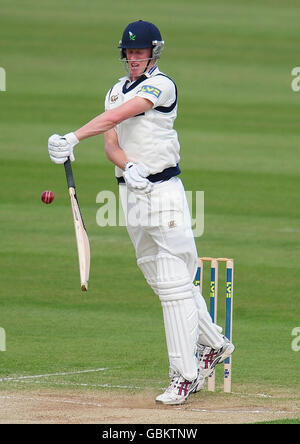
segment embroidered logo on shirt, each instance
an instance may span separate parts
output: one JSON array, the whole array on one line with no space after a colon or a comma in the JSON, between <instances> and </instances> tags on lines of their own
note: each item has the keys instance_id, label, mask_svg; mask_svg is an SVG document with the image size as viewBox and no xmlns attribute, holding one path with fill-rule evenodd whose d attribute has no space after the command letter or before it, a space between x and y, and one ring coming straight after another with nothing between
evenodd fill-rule
<instances>
[{"instance_id":1,"label":"embroidered logo on shirt","mask_svg":"<svg viewBox=\"0 0 300 444\"><path fill-rule=\"evenodd\" d=\"M158 98L160 95L162 91L159 89L149 85L144 85L141 89L142 92L145 92L153 95Z\"/></svg>"},{"instance_id":2,"label":"embroidered logo on shirt","mask_svg":"<svg viewBox=\"0 0 300 444\"><path fill-rule=\"evenodd\" d=\"M117 93L116 95L112 95L110 98L110 102L113 103L117 101L119 96Z\"/></svg>"}]
</instances>

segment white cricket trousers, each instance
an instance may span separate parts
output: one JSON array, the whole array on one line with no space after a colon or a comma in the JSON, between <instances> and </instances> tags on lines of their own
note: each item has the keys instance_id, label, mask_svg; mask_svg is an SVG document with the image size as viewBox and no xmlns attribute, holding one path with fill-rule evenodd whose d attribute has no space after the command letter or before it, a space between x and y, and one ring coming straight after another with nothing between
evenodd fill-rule
<instances>
[{"instance_id":1,"label":"white cricket trousers","mask_svg":"<svg viewBox=\"0 0 300 444\"><path fill-rule=\"evenodd\" d=\"M151 193L145 194L129 191L124 183L119 186L120 197L125 217L128 232L136 252L137 263L148 283L159 297L162 306L171 377L175 373L191 381L197 377L197 364L195 356L196 341L214 348L220 348L223 344L223 338L216 325L212 323L205 301L199 290L193 283L197 267L197 251L191 227L191 219L184 188L181 181L177 176L167 181L154 184Z\"/></svg>"}]
</instances>

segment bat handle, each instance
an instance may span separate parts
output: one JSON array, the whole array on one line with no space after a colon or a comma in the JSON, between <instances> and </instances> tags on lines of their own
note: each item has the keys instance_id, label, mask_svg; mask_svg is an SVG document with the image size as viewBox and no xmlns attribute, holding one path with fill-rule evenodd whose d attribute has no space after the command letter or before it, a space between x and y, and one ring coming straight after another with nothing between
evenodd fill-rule
<instances>
[{"instance_id":1,"label":"bat handle","mask_svg":"<svg viewBox=\"0 0 300 444\"><path fill-rule=\"evenodd\" d=\"M75 190L75 184L72 169L70 158L68 157L67 161L64 164L66 176L68 187L69 188L74 188Z\"/></svg>"}]
</instances>

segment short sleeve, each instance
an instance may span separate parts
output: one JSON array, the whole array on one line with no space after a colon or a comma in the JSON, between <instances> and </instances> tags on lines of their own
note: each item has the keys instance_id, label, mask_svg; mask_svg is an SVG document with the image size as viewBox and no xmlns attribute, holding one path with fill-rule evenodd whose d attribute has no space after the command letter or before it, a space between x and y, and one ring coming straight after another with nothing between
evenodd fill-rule
<instances>
[{"instance_id":1,"label":"short sleeve","mask_svg":"<svg viewBox=\"0 0 300 444\"><path fill-rule=\"evenodd\" d=\"M140 88L137 92L135 96L145 98L151 101L154 105L154 107L161 106L170 106L176 99L176 88L174 82L166 76L154 76L156 77L151 77L144 81Z\"/></svg>"},{"instance_id":2,"label":"short sleeve","mask_svg":"<svg viewBox=\"0 0 300 444\"><path fill-rule=\"evenodd\" d=\"M105 100L105 111L109 110L110 109L109 102L110 96L112 89L112 88L107 92Z\"/></svg>"}]
</instances>

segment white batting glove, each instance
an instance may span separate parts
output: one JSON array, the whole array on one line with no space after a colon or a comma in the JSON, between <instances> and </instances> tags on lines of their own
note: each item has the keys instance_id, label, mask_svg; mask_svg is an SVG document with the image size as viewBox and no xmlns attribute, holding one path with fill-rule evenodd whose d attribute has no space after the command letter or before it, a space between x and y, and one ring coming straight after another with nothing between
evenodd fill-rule
<instances>
[{"instance_id":1,"label":"white batting glove","mask_svg":"<svg viewBox=\"0 0 300 444\"><path fill-rule=\"evenodd\" d=\"M123 176L128 187L130 189L133 191L141 191L144 193L149 193L152 189L153 184L146 177L150 175L150 171L144 164L140 163L127 162L125 166L125 170Z\"/></svg>"},{"instance_id":2,"label":"white batting glove","mask_svg":"<svg viewBox=\"0 0 300 444\"><path fill-rule=\"evenodd\" d=\"M79 143L79 141L75 134L71 132L63 136L56 134L52 135L48 140L48 149L50 158L53 162L57 164L61 164L65 162L69 156L71 161L74 161L75 159L73 152L74 146Z\"/></svg>"}]
</instances>

